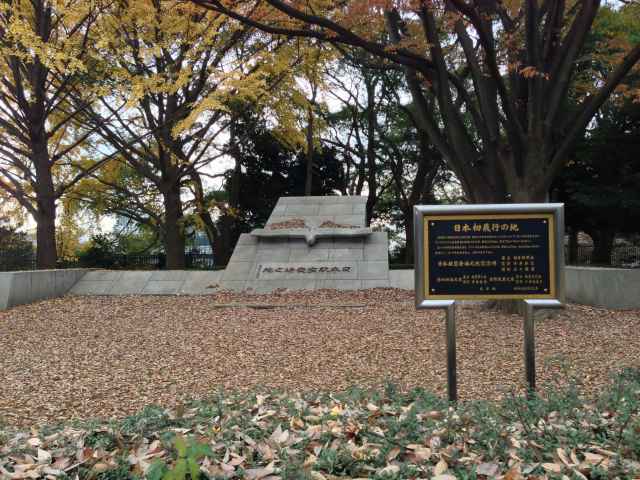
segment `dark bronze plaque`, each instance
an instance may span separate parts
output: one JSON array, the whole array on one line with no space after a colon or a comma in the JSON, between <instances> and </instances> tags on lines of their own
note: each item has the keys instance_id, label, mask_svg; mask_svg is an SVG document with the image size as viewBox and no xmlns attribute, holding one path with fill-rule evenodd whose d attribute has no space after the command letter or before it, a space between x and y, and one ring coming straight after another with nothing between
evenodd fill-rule
<instances>
[{"instance_id":1,"label":"dark bronze plaque","mask_svg":"<svg viewBox=\"0 0 640 480\"><path fill-rule=\"evenodd\" d=\"M508 298L515 299L538 298L553 298L555 294L554 259L554 220L552 214L498 214L494 215L424 215L425 289L425 298L474 299Z\"/></svg>"}]
</instances>

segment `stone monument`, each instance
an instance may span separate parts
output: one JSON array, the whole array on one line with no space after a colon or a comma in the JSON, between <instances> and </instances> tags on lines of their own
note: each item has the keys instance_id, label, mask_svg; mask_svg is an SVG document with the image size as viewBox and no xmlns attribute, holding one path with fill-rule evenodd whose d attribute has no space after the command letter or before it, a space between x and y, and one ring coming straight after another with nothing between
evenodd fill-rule
<instances>
[{"instance_id":1,"label":"stone monument","mask_svg":"<svg viewBox=\"0 0 640 480\"><path fill-rule=\"evenodd\" d=\"M279 289L299 290L307 289L333 288L342 290L381 287L389 287L388 239L386 232L375 232L365 225L366 198L358 196L318 196L314 197L281 197L264 227L241 235L221 280L221 287L232 290L250 290L260 294Z\"/></svg>"}]
</instances>

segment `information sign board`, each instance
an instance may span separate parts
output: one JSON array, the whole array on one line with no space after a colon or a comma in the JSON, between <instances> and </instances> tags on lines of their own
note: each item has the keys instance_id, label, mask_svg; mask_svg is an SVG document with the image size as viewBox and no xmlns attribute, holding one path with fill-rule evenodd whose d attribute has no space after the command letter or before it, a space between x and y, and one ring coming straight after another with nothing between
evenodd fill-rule
<instances>
[{"instance_id":1,"label":"information sign board","mask_svg":"<svg viewBox=\"0 0 640 480\"><path fill-rule=\"evenodd\" d=\"M472 215L424 215L425 287L425 298L467 299L500 298L518 299L533 298L554 298L556 281L554 273L554 219L552 214Z\"/></svg>"},{"instance_id":2,"label":"information sign board","mask_svg":"<svg viewBox=\"0 0 640 480\"><path fill-rule=\"evenodd\" d=\"M562 259L562 206L558 204L509 204L501 205L416 206L416 229L417 234L416 255L417 294L420 300L509 299L558 299L560 295L559 287L560 263Z\"/></svg>"},{"instance_id":3,"label":"information sign board","mask_svg":"<svg viewBox=\"0 0 640 480\"><path fill-rule=\"evenodd\" d=\"M534 308L561 308L564 302L564 204L545 203L541 204L439 205L414 206L415 287L417 309L441 309L446 311L447 369L448 395L450 401L457 401L456 346L455 308L457 300L477 299L494 300L518 299L524 301L525 310L524 331L525 371L531 393L535 390L535 363Z\"/></svg>"}]
</instances>

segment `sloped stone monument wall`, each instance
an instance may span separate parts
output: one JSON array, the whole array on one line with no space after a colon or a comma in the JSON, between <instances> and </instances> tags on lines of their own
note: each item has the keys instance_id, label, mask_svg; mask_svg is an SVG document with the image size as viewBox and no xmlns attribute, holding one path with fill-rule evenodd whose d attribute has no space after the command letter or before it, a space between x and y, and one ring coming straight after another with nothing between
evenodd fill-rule
<instances>
[{"instance_id":1,"label":"sloped stone monument wall","mask_svg":"<svg viewBox=\"0 0 640 480\"><path fill-rule=\"evenodd\" d=\"M236 290L251 290L258 293L269 292L283 287L290 290L331 288L348 290L389 286L388 241L387 232L374 232L365 225L366 197L335 196L331 197L286 197L280 198L264 229L257 229L241 236L221 280L221 287Z\"/></svg>"}]
</instances>

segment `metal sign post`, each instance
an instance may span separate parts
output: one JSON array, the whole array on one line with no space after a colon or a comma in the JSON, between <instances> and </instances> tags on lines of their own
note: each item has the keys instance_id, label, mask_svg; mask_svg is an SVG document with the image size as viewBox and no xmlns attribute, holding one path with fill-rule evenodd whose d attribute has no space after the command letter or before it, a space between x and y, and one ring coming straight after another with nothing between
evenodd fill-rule
<instances>
[{"instance_id":1,"label":"metal sign post","mask_svg":"<svg viewBox=\"0 0 640 480\"><path fill-rule=\"evenodd\" d=\"M561 308L564 302L564 204L539 204L436 205L414 207L415 288L417 309L437 309L446 311L446 328L448 395L450 401L457 401L455 310L456 300L523 300L525 304L524 333L524 353L526 378L530 392L535 391L535 310L542 308Z\"/></svg>"}]
</instances>

